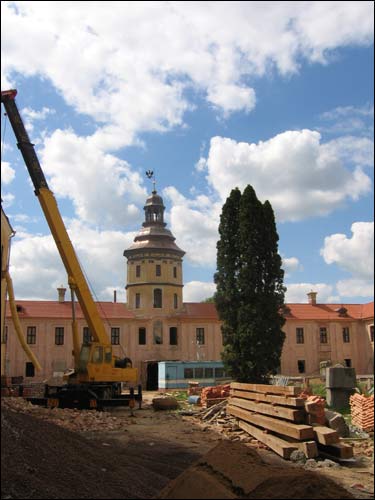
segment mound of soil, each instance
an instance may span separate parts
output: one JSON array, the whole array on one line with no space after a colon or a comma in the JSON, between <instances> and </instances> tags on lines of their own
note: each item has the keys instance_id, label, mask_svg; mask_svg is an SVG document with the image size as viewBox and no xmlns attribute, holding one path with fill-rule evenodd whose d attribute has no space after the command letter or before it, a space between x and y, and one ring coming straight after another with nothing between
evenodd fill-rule
<instances>
[{"instance_id":1,"label":"mound of soil","mask_svg":"<svg viewBox=\"0 0 375 500\"><path fill-rule=\"evenodd\" d=\"M349 492L329 479L310 472L288 466L284 467L266 464L255 450L249 448L238 442L223 441L198 460L195 464L166 486L157 498L164 499L212 499L217 498L278 499L349 499L354 498Z\"/></svg>"},{"instance_id":2,"label":"mound of soil","mask_svg":"<svg viewBox=\"0 0 375 500\"><path fill-rule=\"evenodd\" d=\"M174 448L169 450L168 443L154 441L152 446L147 442L128 443L126 447L107 440L103 442L90 440L78 434L28 414L18 413L2 407L1 418L1 498L38 499L140 499L153 498L173 478L177 477L186 467L197 459L199 455L187 456L186 450ZM172 453L175 460L169 460Z\"/></svg>"}]
</instances>

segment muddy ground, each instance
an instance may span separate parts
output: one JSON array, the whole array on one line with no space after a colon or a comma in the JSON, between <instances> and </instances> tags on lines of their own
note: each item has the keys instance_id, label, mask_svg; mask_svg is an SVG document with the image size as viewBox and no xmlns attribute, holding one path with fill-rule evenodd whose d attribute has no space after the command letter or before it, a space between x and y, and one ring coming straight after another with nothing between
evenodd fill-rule
<instances>
[{"instance_id":1,"label":"muddy ground","mask_svg":"<svg viewBox=\"0 0 375 500\"><path fill-rule=\"evenodd\" d=\"M51 410L38 409L34 412L15 411L10 408L2 408L1 480L1 498L105 499L124 498L195 498L191 489L181 488L181 478L171 483L193 464L198 464L204 455L222 442L229 447L231 443L218 425L209 425L192 416L184 416L172 411L155 411L150 405L153 395L145 393L145 401L141 410L135 409L132 417L129 409L116 409L109 413L117 418L102 427L85 426L80 429L72 424L73 432L44 419L44 415ZM269 488L253 496L237 487L230 491L228 498L373 498L373 452L369 453L371 441L365 443L361 441L356 443L356 460L349 465L307 471L302 467L283 460L271 451L252 447L251 443L233 443L236 448L214 451L211 455L215 457L222 453L225 463L234 465L233 470L238 470L238 445L246 456L268 475L273 467L277 467L281 478L289 478L282 482L267 481ZM229 482L223 473L213 479ZM209 469L211 462L203 460L204 467ZM215 496L210 496L209 487L206 498L222 498ZM324 481L328 476L334 483ZM206 486L207 478L202 479ZM365 448L367 456L362 453ZM299 488L291 487L298 484Z\"/></svg>"}]
</instances>

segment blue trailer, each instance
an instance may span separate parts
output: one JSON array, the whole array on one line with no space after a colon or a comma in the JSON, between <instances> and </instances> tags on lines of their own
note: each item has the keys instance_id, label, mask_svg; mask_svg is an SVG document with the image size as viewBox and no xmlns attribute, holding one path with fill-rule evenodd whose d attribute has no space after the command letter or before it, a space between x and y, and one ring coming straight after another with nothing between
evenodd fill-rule
<instances>
[{"instance_id":1,"label":"blue trailer","mask_svg":"<svg viewBox=\"0 0 375 500\"><path fill-rule=\"evenodd\" d=\"M223 363L219 361L160 361L158 364L158 390L187 389L190 381L198 382L201 387L218 385L228 380L225 373Z\"/></svg>"}]
</instances>

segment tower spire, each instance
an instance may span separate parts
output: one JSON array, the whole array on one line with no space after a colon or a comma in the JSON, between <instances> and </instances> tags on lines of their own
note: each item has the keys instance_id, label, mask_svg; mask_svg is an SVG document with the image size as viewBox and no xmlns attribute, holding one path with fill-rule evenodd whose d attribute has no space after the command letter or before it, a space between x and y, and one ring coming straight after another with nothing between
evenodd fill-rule
<instances>
[{"instance_id":1,"label":"tower spire","mask_svg":"<svg viewBox=\"0 0 375 500\"><path fill-rule=\"evenodd\" d=\"M157 192L156 189L156 182L154 172L152 170L148 170L147 172L146 170L146 176L150 179L152 179L153 185L153 189L152 193L155 194Z\"/></svg>"}]
</instances>

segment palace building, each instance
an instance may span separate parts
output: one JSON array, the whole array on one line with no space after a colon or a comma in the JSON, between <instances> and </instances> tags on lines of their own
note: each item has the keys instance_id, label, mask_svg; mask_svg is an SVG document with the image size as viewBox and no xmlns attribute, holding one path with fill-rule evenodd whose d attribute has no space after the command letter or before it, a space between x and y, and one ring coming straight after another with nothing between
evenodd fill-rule
<instances>
[{"instance_id":1,"label":"palace building","mask_svg":"<svg viewBox=\"0 0 375 500\"><path fill-rule=\"evenodd\" d=\"M132 245L123 251L127 262L127 303L117 302L115 294L113 302L97 302L99 312L104 322L115 353L121 357L128 356L139 371L140 382L145 389L154 390L158 388L158 363L165 361L219 361L222 348L221 324L214 303L189 303L183 301L183 258L185 253L175 242L174 237L164 221L164 201L155 188L144 204L145 220ZM280 374L288 376L308 376L319 375L322 362L354 367L359 375L373 374L374 324L374 303L360 304L319 304L316 292L309 292L307 304L287 304L284 312L286 319L284 329L286 336L281 359ZM71 304L65 297L66 288L60 287L57 301L17 300L17 309L27 343L42 365L42 372L37 372L18 343L8 308L5 317L4 341L5 353L4 366L6 376L22 376L29 380L41 381L61 374L65 370L73 367L71 320ZM76 305L76 317L83 342L90 342L90 333L79 305Z\"/></svg>"}]
</instances>

